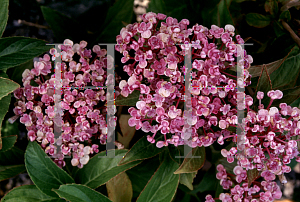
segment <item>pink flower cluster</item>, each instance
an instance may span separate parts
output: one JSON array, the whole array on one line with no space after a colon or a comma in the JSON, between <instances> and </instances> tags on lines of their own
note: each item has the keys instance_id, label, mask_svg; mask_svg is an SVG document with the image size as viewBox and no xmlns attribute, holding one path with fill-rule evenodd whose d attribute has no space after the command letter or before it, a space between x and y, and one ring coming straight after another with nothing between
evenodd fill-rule
<instances>
[{"instance_id":1,"label":"pink flower cluster","mask_svg":"<svg viewBox=\"0 0 300 202\"><path fill-rule=\"evenodd\" d=\"M236 87L244 87L250 84L251 76L247 70L253 61L251 56L242 48L243 40L238 34L234 39L234 27L226 24L225 29L212 25L210 29L198 24L188 29L189 21L185 19L179 21L171 17L150 12L142 16L143 22L130 24L123 28L116 39L118 44L116 50L123 54L122 63L126 63L122 69L129 74L129 79L120 81L121 96L127 97L135 90L140 91L140 98L135 107L129 108L130 117L128 124L153 135L146 136L150 143L155 143L158 148L172 144L176 146L186 144L192 147L209 146L216 141L223 146L225 139L230 138L237 143L237 147L232 147L228 152L225 148L221 152L230 164L237 158L237 166L233 169L234 175L227 173L225 168L219 164L217 168L218 172L216 176L222 187L231 193L221 193L219 198L222 202L241 201L272 201L280 198L282 194L278 185L274 181L277 175L282 183L287 183L283 173L288 173L291 169L288 165L293 158L300 162L296 136L300 134L300 109L291 107L284 103L280 104L279 109L271 106L274 100L283 98L283 93L279 90L272 90L266 93L271 100L266 108L260 103L264 96L264 92L258 92L256 97L259 101L258 112L249 108L253 105L253 98L243 92L238 92ZM248 183L247 170L257 169L264 181ZM191 45L192 69L187 71L183 65L188 45ZM243 75L238 77L228 74L225 69L236 66L244 68ZM246 109L247 113L242 126L238 122L237 111ZM239 140L237 134L229 130L230 126L240 128L244 133L243 139ZM159 133L163 134L164 141L155 141L155 136ZM191 93L190 102L184 99L185 91ZM190 85L186 90L185 79L189 79ZM207 194L206 201L216 200ZM185 77L190 72L191 79ZM184 110L184 103L189 110ZM237 62L235 58L241 58Z\"/></svg>"},{"instance_id":2,"label":"pink flower cluster","mask_svg":"<svg viewBox=\"0 0 300 202\"><path fill-rule=\"evenodd\" d=\"M20 117L20 122L25 125L28 131L28 136L30 140L39 142L46 153L53 157L55 162L61 167L65 166L64 156L72 156L71 162L73 166L78 166L79 168L88 163L91 154L98 153L98 144L93 144L92 140L100 139L101 144L106 144L107 135L106 112L107 108L105 105L106 97L106 93L104 89L85 89L84 86L106 86L107 78L106 72L107 64L106 50L95 45L92 50L86 48L87 42L81 40L80 44L73 44L73 42L67 39L64 44L59 46L62 55L58 55L55 48L50 50L50 55L46 54L37 61L34 62L34 68L30 70L26 69L23 74L23 83L24 87L18 89L14 92L14 96L18 99L13 110L16 115L10 119L11 123ZM63 88L61 90L62 98L61 102L62 118L61 135L58 137L54 137L54 125L55 109L54 105L55 89L55 84L54 63L51 59L51 55L53 60L57 57L61 57L61 63L57 62L56 65L61 65L61 79ZM33 86L34 82L38 86Z\"/></svg>"},{"instance_id":3,"label":"pink flower cluster","mask_svg":"<svg viewBox=\"0 0 300 202\"><path fill-rule=\"evenodd\" d=\"M288 165L295 157L297 162L300 162L300 158L297 143L300 139L296 139L300 133L300 108L288 106L286 103L280 103L279 108L271 106L274 100L283 98L283 93L279 90L271 90L266 94L270 98L270 102L266 110L261 102L264 96L264 92L257 92L257 99L259 99L259 107L257 112L249 108L253 103L253 99L248 97L248 102L246 102L247 116L243 119L245 135L242 145L242 152L237 152L237 148L233 147L228 151L224 148L221 153L227 160L231 164L236 158L238 166L234 167L235 180L227 173L225 168L219 164L217 168L218 172L216 176L224 190L229 188L231 193L224 193L220 194L219 198L222 202L239 201L268 201L272 201L276 199L280 199L282 195L280 188L274 181L277 175L282 184L287 182L284 173L288 173L292 170ZM261 182L253 181L254 187L249 187L246 170L251 170L255 169L260 172L260 176L265 180ZM218 139L223 141L225 139L234 137L234 135L221 135ZM213 201L212 197L208 195L206 201ZM253 192L258 194L252 196ZM235 185L232 189L233 184Z\"/></svg>"},{"instance_id":4,"label":"pink flower cluster","mask_svg":"<svg viewBox=\"0 0 300 202\"><path fill-rule=\"evenodd\" d=\"M227 172L223 165L219 164L217 167L218 172L216 176L220 181L221 186L226 190L230 189L230 193L221 193L218 199L224 202L242 201L249 202L254 202L263 201L261 202L273 201L282 197L282 193L279 186L273 180L275 179L275 175L271 173L267 170L265 170L260 174L264 181L260 182L254 180L253 182L249 182L247 178L247 171L240 166L235 166L234 171L233 169L234 175ZM206 195L206 202L215 202L214 198L210 195Z\"/></svg>"},{"instance_id":5,"label":"pink flower cluster","mask_svg":"<svg viewBox=\"0 0 300 202\"><path fill-rule=\"evenodd\" d=\"M225 29L212 25L210 29L198 24L188 29L189 22L186 18L179 22L174 18L150 12L142 16L143 22L131 24L122 29L116 39L118 44L115 49L123 54L122 62L126 63L122 69L130 76L128 80L122 80L119 85L122 94L125 98L134 91L140 91L140 98L135 107L128 109L132 117L128 120L129 126L154 134L148 137L148 141L159 147L167 146L169 144L180 145L187 144L192 147L211 145L222 134L228 134L227 127L237 124L237 91L236 87L246 86L251 82L247 81L250 76L247 70L252 62L252 57L242 48L243 40L239 35L234 36L234 27L226 24ZM244 65L243 80L238 82L235 76L228 76L225 70L236 65ZM184 59L188 45L191 44L192 60L192 67L189 73L185 68ZM188 72L191 76L189 89L185 89L184 80ZM158 132L164 135L164 141L155 141L155 137ZM185 91L189 91L191 95L190 102L184 100ZM189 114L183 115L184 102L190 110ZM218 133L211 128L215 127L221 130ZM202 134L198 133L202 127ZM242 59L235 61L237 57Z\"/></svg>"}]
</instances>

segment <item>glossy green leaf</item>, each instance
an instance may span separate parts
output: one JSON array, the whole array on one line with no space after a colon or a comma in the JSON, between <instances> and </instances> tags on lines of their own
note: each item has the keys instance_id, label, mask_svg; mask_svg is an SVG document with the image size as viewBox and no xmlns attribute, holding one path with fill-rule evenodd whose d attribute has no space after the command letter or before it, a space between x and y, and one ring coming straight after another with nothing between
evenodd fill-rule
<instances>
[{"instance_id":1,"label":"glossy green leaf","mask_svg":"<svg viewBox=\"0 0 300 202\"><path fill-rule=\"evenodd\" d=\"M262 28L268 26L271 22L271 18L267 16L262 15L257 13L248 13L246 16L246 20L249 25L252 26L259 28Z\"/></svg>"},{"instance_id":2,"label":"glossy green leaf","mask_svg":"<svg viewBox=\"0 0 300 202\"><path fill-rule=\"evenodd\" d=\"M260 174L258 170L255 168L256 169L248 170L247 171L248 185L250 188L250 184L251 185L253 181L255 181L256 178L259 177Z\"/></svg>"},{"instance_id":3,"label":"glossy green leaf","mask_svg":"<svg viewBox=\"0 0 300 202\"><path fill-rule=\"evenodd\" d=\"M165 3L165 1L159 0L152 0L148 5L147 11L150 12L159 13L163 13L167 14L168 11L167 10Z\"/></svg>"},{"instance_id":4,"label":"glossy green leaf","mask_svg":"<svg viewBox=\"0 0 300 202\"><path fill-rule=\"evenodd\" d=\"M2 137L5 137L14 135L18 135L20 131L19 130L18 125L19 127L19 122L17 121L16 120L13 124L9 123L8 119L4 120L6 121L3 121L2 125L1 132Z\"/></svg>"},{"instance_id":5,"label":"glossy green leaf","mask_svg":"<svg viewBox=\"0 0 300 202\"><path fill-rule=\"evenodd\" d=\"M64 39L69 39L73 41L74 43L78 43L82 40L86 38L87 33L85 29L81 28L83 27L73 19L57 11L47 7L43 6L41 6L41 10L46 21L49 25L53 32L58 43L63 43Z\"/></svg>"},{"instance_id":6,"label":"glossy green leaf","mask_svg":"<svg viewBox=\"0 0 300 202\"><path fill-rule=\"evenodd\" d=\"M220 182L217 178L216 180L216 169L213 165L204 175L204 176L199 184L195 186L194 190L191 192L195 194L198 192L199 192L203 193L201 192L216 190L217 186Z\"/></svg>"},{"instance_id":7,"label":"glossy green leaf","mask_svg":"<svg viewBox=\"0 0 300 202\"><path fill-rule=\"evenodd\" d=\"M165 152L163 161L160 166L156 172L152 177L143 191L140 195L137 200L137 202L161 202L172 201L173 198L176 192L178 184L179 184L179 175L174 175L173 172L178 169L179 165L171 159L168 153L169 152Z\"/></svg>"},{"instance_id":8,"label":"glossy green leaf","mask_svg":"<svg viewBox=\"0 0 300 202\"><path fill-rule=\"evenodd\" d=\"M131 169L126 171L127 174L131 181L133 190L133 197L138 197L140 193L144 188L147 184L148 182L159 166L160 164L158 157L159 156L157 156L150 159L146 159L140 164L136 166Z\"/></svg>"},{"instance_id":9,"label":"glossy green leaf","mask_svg":"<svg viewBox=\"0 0 300 202\"><path fill-rule=\"evenodd\" d=\"M108 196L111 201L118 202L128 202L132 201L133 191L131 182L129 178L125 172L122 172L107 182L106 185Z\"/></svg>"},{"instance_id":10,"label":"glossy green leaf","mask_svg":"<svg viewBox=\"0 0 300 202\"><path fill-rule=\"evenodd\" d=\"M292 107L296 107L300 108L300 98L297 99L289 105Z\"/></svg>"},{"instance_id":11,"label":"glossy green leaf","mask_svg":"<svg viewBox=\"0 0 300 202\"><path fill-rule=\"evenodd\" d=\"M0 151L3 152L8 150L12 148L14 145L17 139L17 135L12 136L2 137L2 149Z\"/></svg>"},{"instance_id":12,"label":"glossy green leaf","mask_svg":"<svg viewBox=\"0 0 300 202\"><path fill-rule=\"evenodd\" d=\"M4 72L4 70L0 70L0 77L9 79L8 75ZM7 70L5 70L5 71L6 71Z\"/></svg>"},{"instance_id":13,"label":"glossy green leaf","mask_svg":"<svg viewBox=\"0 0 300 202\"><path fill-rule=\"evenodd\" d=\"M123 149L121 150L115 150L115 153L116 157L112 158L102 158L106 155L106 151L104 151L96 155L92 158L89 160L88 164L83 167L83 168L78 170L74 175L76 180L82 184L94 189L104 184L118 174L131 168L141 163L141 161L137 161L120 166L118 166L118 162L120 161L120 157L118 156L124 156L127 151L127 150ZM108 152L108 156L113 152L113 150L109 150Z\"/></svg>"},{"instance_id":14,"label":"glossy green leaf","mask_svg":"<svg viewBox=\"0 0 300 202\"><path fill-rule=\"evenodd\" d=\"M6 96L15 90L20 87L19 84L18 84L11 80L6 78L0 77L0 87L1 85L0 92L0 99L1 99L5 96Z\"/></svg>"},{"instance_id":15,"label":"glossy green leaf","mask_svg":"<svg viewBox=\"0 0 300 202\"><path fill-rule=\"evenodd\" d=\"M290 87L294 87L294 85L296 82L299 75L300 69L300 52L299 54L292 56L288 58L282 63L278 69L270 74L270 78L272 82L272 87L275 89L281 87L288 86L289 84L293 85ZM294 50L298 50L300 49L296 49Z\"/></svg>"},{"instance_id":16,"label":"glossy green leaf","mask_svg":"<svg viewBox=\"0 0 300 202\"><path fill-rule=\"evenodd\" d=\"M203 20L203 24L209 28L210 28L212 24L216 25L220 27L225 27L225 25L229 24L234 25L234 23L229 11L230 2L232 1L228 0L221 0L216 4L215 4L209 1L205 1L205 4L209 4L208 5L204 5L205 9L203 9L201 13Z\"/></svg>"},{"instance_id":17,"label":"glossy green leaf","mask_svg":"<svg viewBox=\"0 0 300 202\"><path fill-rule=\"evenodd\" d=\"M9 0L0 0L0 6L1 4L0 11L0 20L1 18L0 25L0 38L2 37L3 33L5 30L7 24L8 18L8 12Z\"/></svg>"},{"instance_id":18,"label":"glossy green leaf","mask_svg":"<svg viewBox=\"0 0 300 202\"><path fill-rule=\"evenodd\" d=\"M29 142L25 154L25 165L28 173L31 179L38 188L44 193L48 195L53 197L57 197L56 193L50 189L58 189L60 185L68 183L74 183L74 181L65 171L60 168L53 162L51 158L48 157L44 151L37 142Z\"/></svg>"},{"instance_id":19,"label":"glossy green leaf","mask_svg":"<svg viewBox=\"0 0 300 202\"><path fill-rule=\"evenodd\" d=\"M0 165L0 181L8 179L13 177L17 175L26 171L25 165L23 164L19 165L4 166Z\"/></svg>"},{"instance_id":20,"label":"glossy green leaf","mask_svg":"<svg viewBox=\"0 0 300 202\"><path fill-rule=\"evenodd\" d=\"M184 159L185 158L181 158L182 155L183 157L184 153L184 146L182 145L177 146L177 147L173 145L169 145L168 148L171 159L177 163L179 164L177 165L181 165Z\"/></svg>"},{"instance_id":21,"label":"glossy green leaf","mask_svg":"<svg viewBox=\"0 0 300 202\"><path fill-rule=\"evenodd\" d=\"M42 40L32 38L20 37L6 37L8 38L4 38L0 39L0 70L11 68L24 63L46 52L47 51L49 51L52 46L47 45L46 46L47 42Z\"/></svg>"},{"instance_id":22,"label":"glossy green leaf","mask_svg":"<svg viewBox=\"0 0 300 202\"><path fill-rule=\"evenodd\" d=\"M99 42L106 43L115 43L117 34L120 34L120 30L124 27L124 23L131 23L132 19L134 15L133 10L133 0L117 0L113 6L109 8L104 24L102 27L101 32L96 42L99 43Z\"/></svg>"},{"instance_id":23,"label":"glossy green leaf","mask_svg":"<svg viewBox=\"0 0 300 202\"><path fill-rule=\"evenodd\" d=\"M279 37L285 34L286 34L286 33L281 24L282 23L277 22L279 21L274 21L273 24L273 28L277 38L278 37Z\"/></svg>"},{"instance_id":24,"label":"glossy green leaf","mask_svg":"<svg viewBox=\"0 0 300 202\"><path fill-rule=\"evenodd\" d=\"M219 183L218 182L215 194L215 196L219 198L219 197L221 193L225 193L224 192L222 185Z\"/></svg>"},{"instance_id":25,"label":"glossy green leaf","mask_svg":"<svg viewBox=\"0 0 300 202\"><path fill-rule=\"evenodd\" d=\"M180 176L180 181L179 181L180 183L185 185L186 186L191 190L193 190L193 181L196 176L197 172L192 172L194 173L181 173Z\"/></svg>"},{"instance_id":26,"label":"glossy green leaf","mask_svg":"<svg viewBox=\"0 0 300 202\"><path fill-rule=\"evenodd\" d=\"M61 185L58 190L53 190L62 198L64 198L69 201L76 202L112 202L107 197L96 191L95 191L88 187L83 185L75 184L68 184L66 185Z\"/></svg>"},{"instance_id":27,"label":"glossy green leaf","mask_svg":"<svg viewBox=\"0 0 300 202\"><path fill-rule=\"evenodd\" d=\"M156 144L152 144L148 142L147 137L148 136L145 136L135 143L131 149L127 152L125 156L119 163L119 165L123 165L134 161L141 160L153 157L162 152L165 148L158 148L157 149ZM157 140L158 140L162 139L161 135Z\"/></svg>"},{"instance_id":28,"label":"glossy green leaf","mask_svg":"<svg viewBox=\"0 0 300 202\"><path fill-rule=\"evenodd\" d=\"M4 202L61 202L65 201L65 200L48 196L42 192L34 185L24 185L15 188L9 192L3 197L1 201Z\"/></svg>"},{"instance_id":29,"label":"glossy green leaf","mask_svg":"<svg viewBox=\"0 0 300 202\"><path fill-rule=\"evenodd\" d=\"M203 147L195 147L197 148L193 148L192 151L188 153L183 162L180 166L174 173L174 174L189 173L195 172L202 168L203 164L204 166L205 158L205 148Z\"/></svg>"},{"instance_id":30,"label":"glossy green leaf","mask_svg":"<svg viewBox=\"0 0 300 202\"><path fill-rule=\"evenodd\" d=\"M11 96L10 95L6 95L6 96L1 98L0 101L0 107L1 105L0 110L0 150L1 152L2 146L1 130L3 120L9 108L10 103L11 99ZM1 82L1 77L0 80Z\"/></svg>"},{"instance_id":31,"label":"glossy green leaf","mask_svg":"<svg viewBox=\"0 0 300 202\"><path fill-rule=\"evenodd\" d=\"M14 165L23 164L24 162L24 151L20 149L15 146L10 149L4 152L1 152L0 150L0 165Z\"/></svg>"},{"instance_id":32,"label":"glossy green leaf","mask_svg":"<svg viewBox=\"0 0 300 202\"><path fill-rule=\"evenodd\" d=\"M139 101L140 91L136 90L134 91L132 92L134 93L129 94L128 97L124 97L121 95L120 95L116 98L115 105L118 106L136 106L136 103Z\"/></svg>"}]
</instances>

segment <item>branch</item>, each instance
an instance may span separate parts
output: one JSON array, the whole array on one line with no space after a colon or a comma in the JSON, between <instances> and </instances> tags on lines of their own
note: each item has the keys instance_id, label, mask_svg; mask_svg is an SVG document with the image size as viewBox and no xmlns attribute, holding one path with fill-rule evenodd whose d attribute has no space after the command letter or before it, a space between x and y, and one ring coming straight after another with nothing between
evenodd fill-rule
<instances>
[{"instance_id":1,"label":"branch","mask_svg":"<svg viewBox=\"0 0 300 202\"><path fill-rule=\"evenodd\" d=\"M47 26L45 26L30 22L28 22L24 20L19 19L18 22L19 24L23 24L29 26L35 27L43 29L51 29Z\"/></svg>"},{"instance_id":2,"label":"branch","mask_svg":"<svg viewBox=\"0 0 300 202\"><path fill-rule=\"evenodd\" d=\"M292 38L297 44L300 48L300 39L297 35L285 21L281 21L281 22L283 26L290 34Z\"/></svg>"}]
</instances>

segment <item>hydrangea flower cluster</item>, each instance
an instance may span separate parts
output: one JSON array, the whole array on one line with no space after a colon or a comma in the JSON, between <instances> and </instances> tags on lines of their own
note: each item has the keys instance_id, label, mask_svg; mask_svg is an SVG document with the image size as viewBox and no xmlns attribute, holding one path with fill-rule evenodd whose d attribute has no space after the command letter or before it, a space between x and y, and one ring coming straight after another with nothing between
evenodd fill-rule
<instances>
[{"instance_id":1,"label":"hydrangea flower cluster","mask_svg":"<svg viewBox=\"0 0 300 202\"><path fill-rule=\"evenodd\" d=\"M281 190L275 181L277 175L282 184L287 182L284 173L288 173L292 170L288 165L295 157L297 162L300 162L300 158L297 143L300 139L296 139L300 132L300 109L296 107L293 108L285 103L280 103L279 108L270 106L275 99L282 99L283 93L279 90L271 90L266 94L270 98L270 102L266 109L261 103L264 96L264 92L257 92L257 98L259 101L259 107L257 112L249 108L253 103L253 99L248 97L248 101L246 101L247 115L243 120L245 127L245 135L243 145L243 152L237 153L237 148L233 147L228 151L225 149L221 150L221 154L226 157L228 162L232 163L236 157L238 166L234 168L235 179L231 178L233 174L228 174L222 165L217 166L218 172L216 176L224 190L230 189L230 193L224 193L220 194L219 198L222 202L237 201L272 201L276 199L280 199L282 195ZM258 170L263 180L262 182L253 181L254 187L249 187L246 170L251 170L254 169ZM233 137L235 135L228 135L224 136L220 135L217 141L222 144L225 139ZM215 201L208 195L206 201ZM251 194L258 193L255 195Z\"/></svg>"},{"instance_id":2,"label":"hydrangea flower cluster","mask_svg":"<svg viewBox=\"0 0 300 202\"><path fill-rule=\"evenodd\" d=\"M24 124L27 128L30 141L38 141L47 154L53 157L56 164L61 167L65 166L64 156L72 156L71 165L81 168L89 161L90 155L99 152L98 145L92 143L92 139L100 139L100 144L105 144L107 137L106 113L107 109L105 105L106 97L106 93L104 89L85 89L84 86L106 86L107 78L106 72L107 66L107 60L112 59L106 56L107 51L96 44L92 50L86 48L87 42L81 40L80 44L75 44L70 40L66 39L63 45L58 46L61 50L61 55L58 54L54 48L50 50L50 55L46 54L37 61L34 62L34 68L30 70L26 69L22 75L23 87L14 91L14 95L17 99L14 110L15 116L10 119L11 123L20 117L20 122ZM63 88L61 90L62 98L61 103L62 115L62 121L61 134L59 138L54 137L55 98L55 84L54 63L55 57L61 57L61 63L57 61L56 65L61 65L61 79ZM38 86L33 86L34 82Z\"/></svg>"},{"instance_id":3,"label":"hydrangea flower cluster","mask_svg":"<svg viewBox=\"0 0 300 202\"><path fill-rule=\"evenodd\" d=\"M224 202L243 201L248 202L269 201L273 201L282 197L282 193L279 186L273 181L275 178L267 169L260 174L263 179L261 182L255 181L250 184L254 186L250 186L247 177L246 169L245 171L241 166L235 166L234 171L233 169L234 174L228 173L222 164L217 165L217 179L219 179L223 189L227 190L230 189L230 193L221 193L218 199ZM215 202L214 198L210 195L206 195L206 202Z\"/></svg>"},{"instance_id":4,"label":"hydrangea flower cluster","mask_svg":"<svg viewBox=\"0 0 300 202\"><path fill-rule=\"evenodd\" d=\"M132 117L128 121L129 125L153 134L147 136L148 141L159 147L167 146L172 143L176 146L186 144L192 147L209 146L216 141L223 146L225 139L232 138L232 141L238 143L237 147L232 147L228 152L225 148L221 152L230 164L237 158L237 165L234 169L234 175L227 173L225 168L219 164L217 168L218 172L216 176L223 188L231 193L223 193L218 197L222 202L241 201L271 201L281 198L282 194L280 188L274 181L277 175L282 183L287 183L283 173L288 173L291 169L288 165L293 158L300 162L299 153L297 149L297 140L293 138L300 134L300 111L297 107L293 108L284 103L280 104L279 109L271 106L274 99L282 99L283 93L279 90L271 90L266 95L272 99L266 108L260 103L264 96L264 92L256 92L259 103L258 112L249 108L253 105L253 98L243 92L238 92L236 87L244 87L250 84L251 76L247 70L253 61L251 56L242 48L243 40L238 34L234 39L234 27L226 24L225 29L212 25L210 29L198 24L188 29L189 21L185 19L179 21L171 17L150 12L142 16L143 22L130 24L123 28L116 39L118 44L116 50L123 54L122 63L126 63L123 68L130 76L128 80L121 81L119 86L124 97L128 96L136 90L140 92L140 98L135 107L130 107L129 112ZM184 58L186 54L186 46L191 44L192 56L191 85L187 90L184 84L187 72L184 66ZM264 181L248 183L247 170L257 169ZM242 79L236 77L225 72L226 68L237 66L244 66ZM229 130L229 126L240 127L244 132L244 137L241 142L237 140L237 134ZM191 110L184 112L183 108L185 89L191 93L191 102L186 104ZM243 120L244 129L238 122L237 110L246 110L248 115ZM163 134L165 140L156 142L154 138L159 133ZM205 200L211 202L215 200L208 194ZM241 58L237 62L234 58ZM190 113L186 117L184 113Z\"/></svg>"},{"instance_id":5,"label":"hydrangea flower cluster","mask_svg":"<svg viewBox=\"0 0 300 202\"><path fill-rule=\"evenodd\" d=\"M122 80L119 85L122 94L125 98L135 90L140 91L140 98L135 107L128 109L132 117L128 120L129 125L154 134L148 137L148 142L155 143L155 135L159 132L164 135L164 141L156 141L156 147L162 147L170 144L179 145L187 144L192 147L203 146L208 146L218 139L212 127L215 126L225 134L229 131L224 129L237 123L237 86L243 87L251 83L247 80L251 77L247 69L253 61L251 56L242 48L243 40L239 35L234 36L235 27L226 24L225 29L212 25L210 29L198 24L188 29L189 22L186 18L179 22L174 18L161 14L149 13L142 15L143 22L131 24L122 29L116 38L117 42L116 50L123 54L122 63L126 63L122 69L131 77L126 81ZM224 71L228 68L238 65L244 65L243 80L239 80L234 76L230 76ZM192 68L190 72L185 71L184 60L188 44L191 44L192 58ZM190 103L186 102L186 106L193 110L186 117L183 112L184 96L186 90L192 94ZM184 84L188 72L191 76L190 83L192 84L187 90ZM198 136L199 128L203 128L202 134ZM237 57L242 58L238 61L234 61ZM167 137L168 132L173 136Z\"/></svg>"}]
</instances>

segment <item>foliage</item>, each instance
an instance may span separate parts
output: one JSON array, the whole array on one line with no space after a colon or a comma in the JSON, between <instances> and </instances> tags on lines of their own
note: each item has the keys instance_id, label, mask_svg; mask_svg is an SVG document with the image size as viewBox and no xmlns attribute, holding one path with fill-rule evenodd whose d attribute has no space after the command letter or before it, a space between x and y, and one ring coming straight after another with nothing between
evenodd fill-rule
<instances>
[{"instance_id":1,"label":"foliage","mask_svg":"<svg viewBox=\"0 0 300 202\"><path fill-rule=\"evenodd\" d=\"M255 168L247 170L246 173L239 173L236 161L229 163L235 136L228 138L220 145L215 143L209 147L195 147L182 159L184 147L164 143L166 147L159 148L150 141L163 142L164 135L158 132L151 140L152 131L145 132L136 126L137 130L127 148L122 148L122 142L116 141L117 148L113 147L108 150L95 138L84 141L85 145L99 144L99 153L92 156L88 163L81 168L73 167L70 159L66 159L66 166L60 167L48 155L47 149L39 145L36 141L32 142L22 136L27 131L13 111L16 100L13 96L16 89L23 86L24 80L23 72L27 69L32 69L37 58L52 48L51 43L62 43L66 38L78 42L85 40L89 45L116 43L116 38L123 27L136 21L133 9L133 0L121 0L91 1L83 13L76 6L71 13L72 4L84 5L83 1L65 1L62 7L55 7L56 1L34 1L32 9L23 13L40 15L38 22L42 24L42 28L36 23L33 28L40 31L46 27L55 36L51 42L33 37L16 36L11 31L14 16L20 16L21 12L14 11L17 5L25 6L25 2L0 0L0 79L0 182L25 172L29 175L34 184L17 187L8 192L0 201L45 201L49 202L72 201L111 201L115 202L136 201L140 202L157 201L196 201L213 200L207 196L220 199L225 197L224 181L230 179L237 184L239 175L250 186L254 186L257 179L264 179L269 174ZM279 107L281 102L296 108L300 106L300 57L299 42L300 18L299 1L267 0L199 0L151 0L147 12L161 13L177 19L189 19L189 29L197 23L210 28L212 24L223 28L228 24L234 25L236 33L242 36L247 44L253 44L245 47L247 54L253 56L253 63L248 70L251 76L251 83L244 91L253 98L253 104L247 110L258 110L258 105L263 104L266 109L271 101L272 107ZM142 94L138 89L128 96L123 95L116 89L115 105L117 106L117 119L131 107L137 107ZM122 70L126 68L121 61L124 55L117 53L115 59L117 86L120 80L128 80L128 75ZM282 99L272 100L266 94L271 90L279 90L283 92ZM234 78L238 73L235 65L221 72ZM258 91L265 92L265 97L261 100L256 97ZM297 161L293 160L285 164L294 167ZM201 126L197 134L206 135ZM224 98L222 102L229 103L229 98ZM213 137L215 142L222 142L222 140ZM165 138L171 138L172 134L168 133ZM280 175L280 180L284 182L284 176ZM142 47L149 50L151 45ZM78 113L70 118L75 120ZM153 123L157 125L158 121L153 119ZM108 158L114 154L116 158ZM229 134L234 133L228 128ZM218 126L212 126L212 131ZM146 86L150 83L143 81ZM34 85L39 86L38 81ZM269 156L266 149L265 154ZM17 119L15 123L10 123Z\"/></svg>"}]
</instances>

